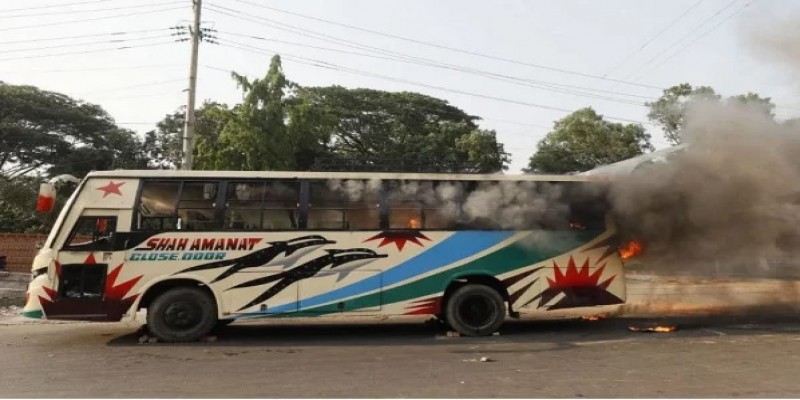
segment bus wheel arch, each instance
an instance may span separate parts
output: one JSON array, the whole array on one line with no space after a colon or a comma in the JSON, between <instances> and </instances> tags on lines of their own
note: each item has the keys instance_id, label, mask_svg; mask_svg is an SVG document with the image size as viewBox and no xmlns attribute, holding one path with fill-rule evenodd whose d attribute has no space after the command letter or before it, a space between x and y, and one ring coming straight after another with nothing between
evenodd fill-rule
<instances>
[{"instance_id":1,"label":"bus wheel arch","mask_svg":"<svg viewBox=\"0 0 800 400\"><path fill-rule=\"evenodd\" d=\"M219 311L219 300L210 288L202 282L198 280L189 278L174 278L159 281L144 289L142 296L135 308L137 310L146 309L152 302L158 296L170 289L178 287L197 287L206 292L214 301L216 307Z\"/></svg>"},{"instance_id":2,"label":"bus wheel arch","mask_svg":"<svg viewBox=\"0 0 800 400\"><path fill-rule=\"evenodd\" d=\"M146 291L137 309L147 308L147 325L151 333L162 341L169 342L186 342L200 339L209 333L218 323L218 302L210 288L198 281L191 279L169 279L155 284Z\"/></svg>"},{"instance_id":3,"label":"bus wheel arch","mask_svg":"<svg viewBox=\"0 0 800 400\"><path fill-rule=\"evenodd\" d=\"M477 274L461 276L452 280L445 290L441 304L441 314L436 317L444 321L452 328L462 334L472 336L482 336L494 333L504 321L507 314L515 315L510 307L510 297L504 285L494 276ZM471 321L463 317L465 307L480 307L486 315L487 320L483 322Z\"/></svg>"}]
</instances>

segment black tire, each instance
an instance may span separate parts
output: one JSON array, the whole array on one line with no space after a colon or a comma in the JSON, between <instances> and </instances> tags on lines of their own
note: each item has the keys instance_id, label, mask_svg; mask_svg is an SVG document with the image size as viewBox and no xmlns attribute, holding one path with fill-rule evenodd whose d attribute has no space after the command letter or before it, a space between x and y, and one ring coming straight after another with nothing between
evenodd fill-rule
<instances>
[{"instance_id":1,"label":"black tire","mask_svg":"<svg viewBox=\"0 0 800 400\"><path fill-rule=\"evenodd\" d=\"M179 287L168 290L157 297L150 305L147 312L147 322L150 332L162 342L189 342L199 340L208 334L215 326L217 322L217 310L213 298L201 289L193 287Z\"/></svg>"},{"instance_id":2,"label":"black tire","mask_svg":"<svg viewBox=\"0 0 800 400\"><path fill-rule=\"evenodd\" d=\"M446 321L451 328L465 336L486 336L496 332L505 321L506 309L505 303L501 295L493 288L478 284L468 284L455 290L449 298L446 305Z\"/></svg>"}]
</instances>

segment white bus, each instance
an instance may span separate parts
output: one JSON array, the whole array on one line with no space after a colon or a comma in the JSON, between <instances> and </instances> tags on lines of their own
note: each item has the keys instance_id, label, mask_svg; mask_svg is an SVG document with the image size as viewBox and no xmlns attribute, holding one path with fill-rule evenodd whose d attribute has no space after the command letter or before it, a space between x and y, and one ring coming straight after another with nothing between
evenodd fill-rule
<instances>
[{"instance_id":1,"label":"white bus","mask_svg":"<svg viewBox=\"0 0 800 400\"><path fill-rule=\"evenodd\" d=\"M117 171L91 172L68 199L35 261L23 315L35 318L107 321L134 320L144 314L149 330L163 342L196 341L217 326L237 319L282 316L315 316L343 313L358 315L436 315L463 335L488 335L496 331L508 316L576 308L619 305L625 302L625 283L615 230L606 215L602 183L575 176L360 173L182 171Z\"/></svg>"}]
</instances>

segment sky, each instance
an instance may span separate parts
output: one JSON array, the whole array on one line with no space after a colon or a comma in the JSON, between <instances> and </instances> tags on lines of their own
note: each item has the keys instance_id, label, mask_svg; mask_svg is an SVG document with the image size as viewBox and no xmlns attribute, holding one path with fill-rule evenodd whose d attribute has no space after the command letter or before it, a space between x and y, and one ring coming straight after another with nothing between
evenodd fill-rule
<instances>
[{"instance_id":1,"label":"sky","mask_svg":"<svg viewBox=\"0 0 800 400\"><path fill-rule=\"evenodd\" d=\"M203 0L202 23L216 43L205 42L200 45L197 102L208 99L234 105L242 97L230 75L230 70L254 78L265 75L272 53L281 54L286 78L305 86L337 85L395 91L414 91L441 98L479 118L481 127L494 130L512 158L509 172L519 172L555 121L580 108L591 106L611 121L644 123L657 149L668 146L659 129L648 122L644 102L656 99L664 88L683 82L711 86L724 96L753 92L773 98L779 120L800 116L798 86L792 74L754 51L751 34L784 18L800 15L800 3L780 0L575 0L553 1L523 0L406 0L402 1L348 0ZM187 103L190 46L173 26L188 26L192 17L192 0L0 0L0 82L35 86L101 105L120 125L144 134L166 115Z\"/></svg>"}]
</instances>

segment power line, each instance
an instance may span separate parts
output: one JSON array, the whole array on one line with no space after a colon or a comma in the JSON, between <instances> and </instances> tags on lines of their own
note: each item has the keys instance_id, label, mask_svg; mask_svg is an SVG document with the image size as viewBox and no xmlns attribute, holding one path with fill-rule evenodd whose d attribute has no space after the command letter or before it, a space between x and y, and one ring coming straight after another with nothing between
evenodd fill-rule
<instances>
[{"instance_id":1,"label":"power line","mask_svg":"<svg viewBox=\"0 0 800 400\"><path fill-rule=\"evenodd\" d=\"M667 57L652 67L653 70L659 67L669 61L683 51L687 49L706 36L728 21L742 12L756 1L759 0L751 0L738 10L719 22L710 29L706 31L702 34L678 49Z\"/></svg>"},{"instance_id":2,"label":"power line","mask_svg":"<svg viewBox=\"0 0 800 400\"><path fill-rule=\"evenodd\" d=\"M186 80L184 78L177 78L168 80L152 82L123 86L114 88L105 88L105 89L79 93L76 95L85 95L97 93L113 92L131 89L143 87L158 86L164 84L177 82Z\"/></svg>"},{"instance_id":3,"label":"power line","mask_svg":"<svg viewBox=\"0 0 800 400\"><path fill-rule=\"evenodd\" d=\"M171 39L170 41L153 43L134 46L125 46L101 49L97 49L73 52L58 53L52 54L37 55L25 56L17 57L5 58L0 59L0 61L6 61L37 58L52 57L71 55L85 54L103 52L107 51L122 50L137 48L153 47L168 44L172 44L177 43Z\"/></svg>"},{"instance_id":4,"label":"power line","mask_svg":"<svg viewBox=\"0 0 800 400\"><path fill-rule=\"evenodd\" d=\"M678 16L672 20L663 28L657 32L654 36L650 37L647 41L627 56L603 75L604 78L615 71L633 57L642 51L650 44L668 30L672 27L681 19L685 16L691 11L699 5L706 0L697 0L695 3Z\"/></svg>"},{"instance_id":5,"label":"power line","mask_svg":"<svg viewBox=\"0 0 800 400\"><path fill-rule=\"evenodd\" d=\"M439 61L386 50L379 48L306 30L299 32L290 29L286 31L296 34L345 46L387 55L383 57L370 54L352 52L340 49L334 49L294 42L285 41L244 34L228 33L234 35L260 40L269 41L355 55L409 63L439 68L449 69L482 76L508 83L570 95L610 101L631 105L644 106L643 102L636 102L629 99L622 99L586 92L591 91L614 94L645 99L651 99L651 97L592 88L562 84L551 82L539 81L496 73L488 71L439 62ZM210 11L283 30L271 24L252 19L246 16L233 14L213 8L218 6L211 5Z\"/></svg>"},{"instance_id":6,"label":"power line","mask_svg":"<svg viewBox=\"0 0 800 400\"><path fill-rule=\"evenodd\" d=\"M415 59L411 59L399 57L387 57L370 54L354 52L346 50L329 48L298 43L249 35L220 31L220 33L266 41L282 43L321 50L337 52L347 54L426 66L457 71L485 77L517 85L571 95L610 101L624 104L633 105L644 106L643 102L635 102L628 99L622 99L585 92L580 90L596 90L591 88L553 83L544 81L540 81L494 73L487 71L450 64L436 62L435 60L421 59L419 60L427 60L430 62L418 61ZM646 99L651 99L651 97L615 92L609 92L611 93Z\"/></svg>"},{"instance_id":7,"label":"power line","mask_svg":"<svg viewBox=\"0 0 800 400\"><path fill-rule=\"evenodd\" d=\"M342 66L319 60L282 53L282 58L304 64L348 73L352 74L365 76L437 90L474 97L514 104L530 107L562 112L569 113L575 112L574 110L511 99L454 89L412 81ZM274 55L273 51L243 44L227 40L221 40L220 45L265 55ZM605 116L608 119L623 121L631 123L653 125L649 123L624 118Z\"/></svg>"},{"instance_id":8,"label":"power line","mask_svg":"<svg viewBox=\"0 0 800 400\"><path fill-rule=\"evenodd\" d=\"M110 43L120 43L137 41L164 38L166 35L159 35L157 36L151 36L138 38L118 39L113 39L98 41L65 44L61 45L49 46L30 48L6 50L0 50L0 53L11 53L33 51L51 49L74 47L87 46Z\"/></svg>"},{"instance_id":9,"label":"power line","mask_svg":"<svg viewBox=\"0 0 800 400\"><path fill-rule=\"evenodd\" d=\"M0 42L0 45L5 44L11 44L26 43L48 41L55 41L72 39L85 38L109 36L119 36L138 33L146 33L164 31L170 30L172 28L161 28L157 29L151 29L131 31L124 31L94 34L71 36L66 36L42 38L28 39L8 41Z\"/></svg>"},{"instance_id":10,"label":"power line","mask_svg":"<svg viewBox=\"0 0 800 400\"><path fill-rule=\"evenodd\" d=\"M18 71L0 71L0 73L15 73L19 72L30 73L47 73L70 72L108 71L113 71L135 69L163 68L172 67L186 67L186 65L180 64L163 64L159 65L150 65L128 66L106 67L82 68L47 69Z\"/></svg>"},{"instance_id":11,"label":"power line","mask_svg":"<svg viewBox=\"0 0 800 400\"><path fill-rule=\"evenodd\" d=\"M357 30L377 35L410 42L422 45L494 60L500 61L556 72L578 76L614 82L629 85L654 89L662 89L656 86L604 77L575 71L541 65L523 61L502 57L489 55L469 50L462 49L390 34L369 29L310 16L291 12L243 0L233 0L238 2L254 6L313 20ZM296 29L303 29L298 27L261 17L253 16L262 19L267 20L275 24L286 26ZM225 9L231 11L242 12L217 5L214 7ZM250 12L245 14L252 15Z\"/></svg>"},{"instance_id":12,"label":"power line","mask_svg":"<svg viewBox=\"0 0 800 400\"><path fill-rule=\"evenodd\" d=\"M654 61L673 49L677 45L692 35L713 19L732 6L740 0L732 0L712 15L696 26L688 33L674 42L663 51L658 53L653 57L649 59L637 69L633 72L629 73L624 79L628 79L634 75L645 69Z\"/></svg>"},{"instance_id":13,"label":"power line","mask_svg":"<svg viewBox=\"0 0 800 400\"><path fill-rule=\"evenodd\" d=\"M5 31L23 29L27 29L43 27L50 27L58 25L63 25L86 22L111 19L129 17L139 15L143 15L182 9L185 7L173 7L162 9L152 10L130 13L121 14L99 17L84 19L54 22L32 25L1 28L0 31Z\"/></svg>"},{"instance_id":14,"label":"power line","mask_svg":"<svg viewBox=\"0 0 800 400\"><path fill-rule=\"evenodd\" d=\"M12 15L8 16L0 15L0 19L20 18L41 16L70 14L79 13L86 13L110 11L141 8L179 4L184 3L181 1L174 1L172 2L167 2L128 6L99 9L75 10L59 11L55 12L39 13L30 14Z\"/></svg>"},{"instance_id":15,"label":"power line","mask_svg":"<svg viewBox=\"0 0 800 400\"><path fill-rule=\"evenodd\" d=\"M88 4L95 3L112 1L110 0L88 0L90 1L75 2L71 3L67 3L55 5L51 5L35 7L31 7L14 9L0 9L0 12L5 12L24 11L40 9L54 8L58 8L67 6Z\"/></svg>"}]
</instances>

